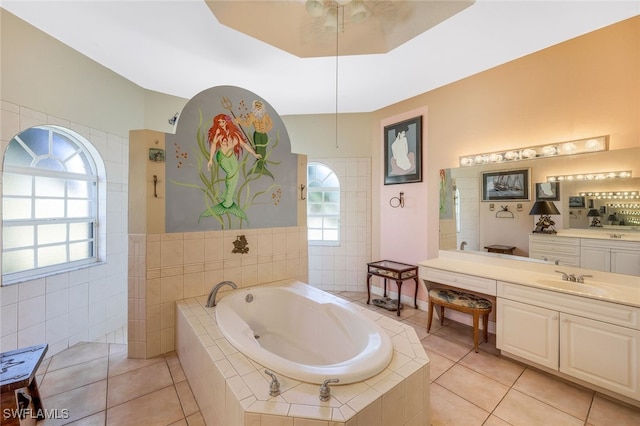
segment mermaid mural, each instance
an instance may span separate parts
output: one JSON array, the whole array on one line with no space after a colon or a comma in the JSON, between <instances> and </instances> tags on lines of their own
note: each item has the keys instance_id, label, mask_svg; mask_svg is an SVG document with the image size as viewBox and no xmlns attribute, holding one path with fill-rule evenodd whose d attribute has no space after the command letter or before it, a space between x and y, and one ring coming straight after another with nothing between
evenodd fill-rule
<instances>
[{"instance_id":1,"label":"mermaid mural","mask_svg":"<svg viewBox=\"0 0 640 426\"><path fill-rule=\"evenodd\" d=\"M247 221L247 216L234 200L236 190L240 176L239 158L244 148L259 160L263 157L259 154L257 154L245 139L244 134L233 122L230 116L223 114L219 114L213 118L213 125L209 130L207 139L210 151L209 160L207 164L208 171L213 166L214 154L217 165L225 172L225 189L220 198L222 201L218 204L212 207L212 213L218 216L228 212Z\"/></svg>"},{"instance_id":2,"label":"mermaid mural","mask_svg":"<svg viewBox=\"0 0 640 426\"><path fill-rule=\"evenodd\" d=\"M185 232L224 229L265 228L297 226L298 157L292 153L289 138L283 122L277 113L264 99L244 89L232 86L221 86L205 90L189 101L180 115L175 134L165 134L165 142L168 147L172 146L175 151L175 155L167 155L167 178L165 212L167 232Z\"/></svg>"}]
</instances>

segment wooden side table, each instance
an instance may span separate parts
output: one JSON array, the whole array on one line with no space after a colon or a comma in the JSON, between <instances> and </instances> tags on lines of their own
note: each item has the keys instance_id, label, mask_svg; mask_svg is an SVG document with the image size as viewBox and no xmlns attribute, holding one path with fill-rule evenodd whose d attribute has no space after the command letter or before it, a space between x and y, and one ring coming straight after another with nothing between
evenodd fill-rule
<instances>
[{"instance_id":1,"label":"wooden side table","mask_svg":"<svg viewBox=\"0 0 640 426\"><path fill-rule=\"evenodd\" d=\"M401 288L404 280L413 279L415 282L414 304L416 309L418 308L417 302L418 282L418 266L387 260L379 261L368 263L367 288L368 295L367 304L370 303L371 296L370 289L372 276L378 276L384 278L384 297L387 297L387 279L391 279L395 281L398 289L397 316L400 316L401 305L400 301L401 295Z\"/></svg>"},{"instance_id":2,"label":"wooden side table","mask_svg":"<svg viewBox=\"0 0 640 426\"><path fill-rule=\"evenodd\" d=\"M489 245L484 247L488 252L506 254L513 255L513 251L514 251L516 247L515 246L499 245Z\"/></svg>"},{"instance_id":3,"label":"wooden side table","mask_svg":"<svg viewBox=\"0 0 640 426\"><path fill-rule=\"evenodd\" d=\"M0 384L2 425L20 425L20 410L24 410L24 415L35 414L38 420L44 419L44 412L35 375L38 368L48 348L47 343L6 352L0 354ZM29 399L33 404L33 411L29 411ZM19 407L18 398L23 401ZM19 395L15 394L17 389ZM21 389L26 387L26 391Z\"/></svg>"}]
</instances>

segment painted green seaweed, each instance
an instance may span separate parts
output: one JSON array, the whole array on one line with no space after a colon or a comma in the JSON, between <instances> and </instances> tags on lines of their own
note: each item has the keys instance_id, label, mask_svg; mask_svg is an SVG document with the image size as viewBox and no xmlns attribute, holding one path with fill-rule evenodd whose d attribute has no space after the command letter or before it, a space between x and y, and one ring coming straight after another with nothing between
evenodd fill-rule
<instances>
[{"instance_id":1,"label":"painted green seaweed","mask_svg":"<svg viewBox=\"0 0 640 426\"><path fill-rule=\"evenodd\" d=\"M206 137L208 129L203 120L202 110L200 111L196 138L197 146L195 158L195 164L190 163L189 166L194 167L197 171L200 184L172 181L171 182L176 185L202 192L204 209L198 217L198 224L202 219L213 218L218 222L222 229L232 229L234 218L238 221L237 228L241 229L249 223L249 219L244 212L253 205L273 203L277 205L282 194L281 185L274 183L263 190L252 192L252 183L267 177L272 180L271 173L265 172L256 167L252 157L245 151L239 160L239 169L242 173L241 182L234 197L240 211L231 212L231 211L218 212L215 208L220 202L224 188L226 176L219 166L215 165L209 170L206 165L210 154L209 147ZM262 161L267 164L276 166L281 163L270 160L271 155L280 142L280 135L278 131L275 140L269 140L267 152Z\"/></svg>"}]
</instances>

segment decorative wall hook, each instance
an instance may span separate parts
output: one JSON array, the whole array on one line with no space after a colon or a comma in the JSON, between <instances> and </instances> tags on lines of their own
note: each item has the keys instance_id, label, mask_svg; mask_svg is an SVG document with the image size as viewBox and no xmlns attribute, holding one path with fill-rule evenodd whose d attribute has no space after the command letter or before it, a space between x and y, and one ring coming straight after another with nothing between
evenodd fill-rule
<instances>
[{"instance_id":1,"label":"decorative wall hook","mask_svg":"<svg viewBox=\"0 0 640 426\"><path fill-rule=\"evenodd\" d=\"M399 208L404 208L405 203L404 196L404 192L401 191L399 194L399 197L392 197L390 200L390 205L392 208L396 208L401 207Z\"/></svg>"},{"instance_id":2,"label":"decorative wall hook","mask_svg":"<svg viewBox=\"0 0 640 426\"><path fill-rule=\"evenodd\" d=\"M305 184L300 184L300 198L301 200L305 200L306 198L304 195L304 191L306 187Z\"/></svg>"},{"instance_id":3,"label":"decorative wall hook","mask_svg":"<svg viewBox=\"0 0 640 426\"><path fill-rule=\"evenodd\" d=\"M157 175L153 175L154 194L154 197L157 198L158 198L157 189L158 178Z\"/></svg>"}]
</instances>

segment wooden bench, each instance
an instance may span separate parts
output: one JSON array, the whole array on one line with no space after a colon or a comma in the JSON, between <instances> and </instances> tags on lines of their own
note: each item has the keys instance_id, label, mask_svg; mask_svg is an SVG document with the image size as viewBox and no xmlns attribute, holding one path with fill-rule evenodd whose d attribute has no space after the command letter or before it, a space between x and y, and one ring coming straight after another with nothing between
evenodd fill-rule
<instances>
[{"instance_id":1,"label":"wooden bench","mask_svg":"<svg viewBox=\"0 0 640 426\"><path fill-rule=\"evenodd\" d=\"M1 410L2 425L13 426L19 426L24 416L35 416L36 420L44 419L44 412L35 375L38 368L48 348L47 343L2 353L0 355L0 372Z\"/></svg>"},{"instance_id":2,"label":"wooden bench","mask_svg":"<svg viewBox=\"0 0 640 426\"><path fill-rule=\"evenodd\" d=\"M488 317L492 310L492 303L488 300L471 294L449 289L435 288L428 291L428 319L427 332L429 332L431 327L433 314L433 306L436 305L440 307L440 314L441 326L444 322L444 311L446 307L460 312L471 314L473 317L473 328L474 350L478 353L479 335L479 317L483 317L484 342L488 342Z\"/></svg>"}]
</instances>

